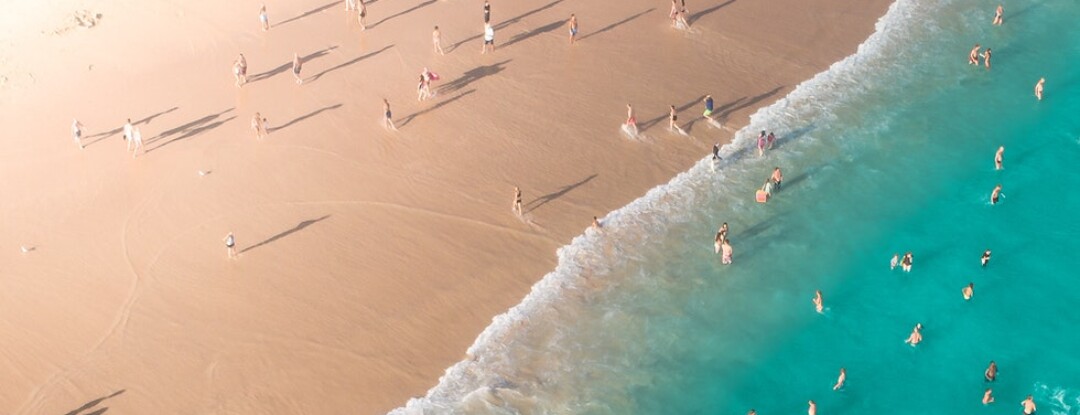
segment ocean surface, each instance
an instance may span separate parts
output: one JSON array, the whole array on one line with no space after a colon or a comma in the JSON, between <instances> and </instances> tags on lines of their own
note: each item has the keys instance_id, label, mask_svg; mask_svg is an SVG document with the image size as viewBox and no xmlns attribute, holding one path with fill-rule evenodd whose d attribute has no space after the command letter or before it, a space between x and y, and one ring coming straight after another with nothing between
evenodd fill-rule
<instances>
[{"instance_id":1,"label":"ocean surface","mask_svg":"<svg viewBox=\"0 0 1080 415\"><path fill-rule=\"evenodd\" d=\"M714 172L708 159L604 219L604 230L589 230L558 251L559 265L517 306L497 318L468 351L469 358L450 368L427 396L412 400L393 414L744 414L753 407L760 415L805 413L808 399L817 402L819 414L1019 414L1021 400L1031 393L1041 414L1080 414L1080 153L1080 2L1073 0L1032 0L1005 4L1005 25L991 26L996 2L969 0L897 0L858 52L796 88L790 95L751 117L751 124L720 152L725 157ZM723 266L713 250L713 236L722 221L730 224L735 263ZM766 204L754 203L754 192L778 165L784 173L783 189ZM992 70L967 65L967 53L976 42L993 49ZM754 138L760 129L777 132L777 147L758 158ZM909 251L915 256L911 273L889 269L890 257ZM917 322L923 324L924 341L915 348L903 343ZM992 359L1001 368L996 383L985 383L982 373ZM824 293L825 313L817 314L811 301L816 289ZM1037 102L1032 91L1039 77L1046 77L1045 98ZM847 385L839 391L831 390L841 367L847 368ZM1003 171L995 171L993 157L998 146L1005 146ZM996 184L1004 186L1001 202L991 206L990 193ZM997 401L985 408L980 398L990 386ZM960 289L973 281L975 298L965 302ZM985 249L993 250L990 264L981 268L979 258Z\"/></svg>"}]
</instances>

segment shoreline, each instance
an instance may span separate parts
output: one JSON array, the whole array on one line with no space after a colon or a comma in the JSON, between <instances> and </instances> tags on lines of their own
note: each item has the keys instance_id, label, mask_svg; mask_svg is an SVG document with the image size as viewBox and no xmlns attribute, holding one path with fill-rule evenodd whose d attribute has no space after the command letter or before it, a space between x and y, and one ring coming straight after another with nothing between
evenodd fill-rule
<instances>
[{"instance_id":1,"label":"shoreline","mask_svg":"<svg viewBox=\"0 0 1080 415\"><path fill-rule=\"evenodd\" d=\"M41 76L4 116L18 143L0 154L10 178L29 167L57 173L8 184L5 190L14 200L5 229L9 248L31 238L38 249L24 257L7 248L0 258L34 281L8 281L5 287L29 298L11 305L15 314L36 311L35 319L14 322L16 328L52 327L32 340L14 341L11 354L28 356L16 371L22 379L0 397L0 407L19 408L15 413L61 412L122 389L107 402L117 410L160 412L181 409L330 413L360 406L363 412L385 412L428 390L495 316L514 305L556 261L550 253L586 228L592 216L617 209L706 156L712 142L729 142L730 132L715 136L687 126L697 143L663 133L664 103L674 103L690 121L701 105L697 96L712 93L732 125L743 126L748 114L785 95L794 86L851 53L889 4L818 6L816 13L866 24L784 26L763 35L752 28L756 13L781 13L772 23L785 25L783 6L709 1L693 24L700 33L668 33L662 8L644 0L621 5L619 17L597 12L607 5L574 6L582 25L582 42L569 50L561 33L571 6L558 1L540 7L493 4L498 37L510 44L483 58L468 42L442 59L430 59L427 29L406 31L441 17L445 44L468 39L480 11L447 11L444 2L396 4L377 18L378 2L368 8L375 25L362 34L339 8L310 3L279 13L302 17L270 30L261 42L254 16L258 5L224 13L220 19L240 21L229 31L205 13L195 28L217 28L192 35L194 44L235 29L254 74L272 72L298 48L315 55L304 66L315 77L297 90L286 73L272 74L236 92L226 71L235 51L221 46L193 46L189 61L164 57L132 67L95 67L79 83ZM90 138L123 122L117 111L129 111L151 141L146 157L126 158L118 135L105 135L81 153L63 134L71 113L88 125ZM56 40L75 51L61 58L89 59L77 47L112 41L123 32L109 25L128 18L103 6L100 26ZM441 96L421 106L410 100L411 71L425 66L443 75ZM625 142L617 133L626 100L635 104L653 142ZM387 136L378 129L378 95L391 97L402 133ZM254 110L271 118L271 137L255 144L245 124ZM521 185L534 226L520 223L508 212L514 185ZM237 232L241 260L228 263L217 241L230 229ZM690 87L712 68L733 69L706 92ZM789 42L819 33L814 53ZM728 41L702 57L703 38ZM33 300L46 298L62 305L42 312ZM656 51L648 60L626 58L631 50ZM111 94L138 85L120 105ZM184 10L193 17L211 6L197 3ZM124 60L143 51L135 47L117 55ZM56 126L45 139L37 130L40 125ZM789 20L802 21L806 16L787 10ZM701 61L673 68L671 62ZM175 83L194 86L178 92Z\"/></svg>"}]
</instances>

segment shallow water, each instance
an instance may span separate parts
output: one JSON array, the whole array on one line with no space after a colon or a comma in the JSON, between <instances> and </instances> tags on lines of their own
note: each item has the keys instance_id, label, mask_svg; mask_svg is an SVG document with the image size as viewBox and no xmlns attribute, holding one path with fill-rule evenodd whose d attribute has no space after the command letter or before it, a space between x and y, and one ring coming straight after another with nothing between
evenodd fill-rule
<instances>
[{"instance_id":1,"label":"shallow water","mask_svg":"<svg viewBox=\"0 0 1080 415\"><path fill-rule=\"evenodd\" d=\"M822 414L1019 413L1019 401L1032 393L1041 413L1080 414L1079 291L1072 289L1080 231L1077 163L1080 151L1080 4L1074 0L1042 0L1007 6L1005 26L990 26L994 4L972 0L898 0L859 52L797 88L791 95L752 117L751 125L721 152L726 159L714 174L706 161L606 218L603 232L589 231L559 251L560 266L536 285L524 302L496 320L469 351L472 358L451 368L426 398L413 400L398 413L647 414L743 413L754 407L760 414L801 413L812 398ZM736 263L725 267L713 252L712 237L721 222L729 222ZM784 188L768 204L753 203L753 194L776 165L784 169ZM966 54L975 42L993 48L993 70L966 65ZM781 140L763 159L749 150L759 129L775 131ZM891 255L911 251L916 259L911 273L888 269ZM924 342L914 349L903 342L917 322L924 324ZM981 374L991 359L1001 367L997 382L986 385ZM994 171L992 155L999 145L1006 146L1004 171ZM848 386L835 393L831 388L841 366L848 370ZM816 314L810 299L818 288L824 292L826 312ZM1038 77L1047 77L1046 98L1040 103L1032 94ZM988 202L992 187L1003 184L1003 201L994 207ZM989 385L999 401L985 409L979 400ZM975 298L964 302L959 290L974 281ZM990 265L980 268L979 257L985 248L994 251Z\"/></svg>"}]
</instances>

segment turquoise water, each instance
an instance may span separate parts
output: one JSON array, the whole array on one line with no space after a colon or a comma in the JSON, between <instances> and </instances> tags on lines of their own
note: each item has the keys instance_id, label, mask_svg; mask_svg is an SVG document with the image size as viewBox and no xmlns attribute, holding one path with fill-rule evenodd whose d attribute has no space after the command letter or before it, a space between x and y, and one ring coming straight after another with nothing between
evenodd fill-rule
<instances>
[{"instance_id":1,"label":"turquoise water","mask_svg":"<svg viewBox=\"0 0 1080 415\"><path fill-rule=\"evenodd\" d=\"M821 414L1019 414L1019 401L1032 393L1041 414L1080 414L1080 291L1073 289L1080 247L1080 173L1080 36L1080 4L1074 0L1045 0L1006 5L1005 26L990 26L995 2L898 0L859 52L797 88L792 94L752 117L751 126L722 151L726 160L712 173L707 160L604 219L604 231L589 231L559 251L560 266L537 285L523 303L496 319L469 351L470 358L452 367L429 394L394 412L404 414L742 414L752 407L760 414L802 413L813 398ZM775 165L785 170L784 189L766 205L754 203L751 197ZM735 263L724 267L712 250L712 237L721 221L730 223ZM975 42L994 49L992 71L966 65L967 52ZM781 141L762 159L749 150L758 129L776 131ZM1001 373L992 385L997 403L982 407L983 372L990 360L997 361ZM888 269L892 253L914 252L913 272ZM924 342L914 348L903 343L916 323L923 323ZM1047 77L1046 98L1039 103L1032 94L1038 77ZM994 171L993 154L999 145L1006 146L1004 171ZM848 370L848 384L840 391L831 390L841 366ZM825 313L815 313L811 299L818 288L824 292ZM1004 187L1002 203L991 206L989 192L999 182ZM975 298L964 302L959 290L974 281ZM985 248L994 251L990 265L980 268L978 259Z\"/></svg>"}]
</instances>

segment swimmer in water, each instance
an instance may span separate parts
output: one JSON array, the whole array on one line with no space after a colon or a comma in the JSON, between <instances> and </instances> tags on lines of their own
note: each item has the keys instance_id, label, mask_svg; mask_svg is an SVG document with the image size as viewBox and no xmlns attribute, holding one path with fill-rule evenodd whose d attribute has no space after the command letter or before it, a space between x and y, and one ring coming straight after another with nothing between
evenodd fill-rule
<instances>
[{"instance_id":1,"label":"swimmer in water","mask_svg":"<svg viewBox=\"0 0 1080 415\"><path fill-rule=\"evenodd\" d=\"M776 190L780 190L783 179L783 176L780 167L775 167L770 178L775 185Z\"/></svg>"},{"instance_id":2,"label":"swimmer in water","mask_svg":"<svg viewBox=\"0 0 1080 415\"><path fill-rule=\"evenodd\" d=\"M977 44L972 48L969 54L969 65L978 65L979 50L981 49L981 45Z\"/></svg>"},{"instance_id":3,"label":"swimmer in water","mask_svg":"<svg viewBox=\"0 0 1080 415\"><path fill-rule=\"evenodd\" d=\"M703 115L707 120L712 121L716 121L712 118L712 114L714 109L714 101L711 95L705 95L704 102L705 110L703 111Z\"/></svg>"},{"instance_id":4,"label":"swimmer in water","mask_svg":"<svg viewBox=\"0 0 1080 415\"><path fill-rule=\"evenodd\" d=\"M994 382L996 379L996 375L998 371L998 368L995 361L990 361L988 367L984 373L984 377L987 382Z\"/></svg>"},{"instance_id":5,"label":"swimmer in water","mask_svg":"<svg viewBox=\"0 0 1080 415\"><path fill-rule=\"evenodd\" d=\"M772 181L771 178L767 179L761 189L767 196L767 197L771 197L772 196L773 186L774 186Z\"/></svg>"},{"instance_id":6,"label":"swimmer in water","mask_svg":"<svg viewBox=\"0 0 1080 415\"><path fill-rule=\"evenodd\" d=\"M999 184L997 185L996 185L992 192L991 197L991 204L995 206L997 202L998 204L999 199L1002 195L1001 193L1002 187L1003 186Z\"/></svg>"},{"instance_id":7,"label":"swimmer in water","mask_svg":"<svg viewBox=\"0 0 1080 415\"><path fill-rule=\"evenodd\" d=\"M900 260L898 252L893 254L895 255L891 258L890 263L890 270L894 270L899 264Z\"/></svg>"},{"instance_id":8,"label":"swimmer in water","mask_svg":"<svg viewBox=\"0 0 1080 415\"><path fill-rule=\"evenodd\" d=\"M1034 415L1036 412L1036 406L1033 400L1032 395L1028 395L1025 400L1020 403L1023 407L1023 413L1026 415Z\"/></svg>"},{"instance_id":9,"label":"swimmer in water","mask_svg":"<svg viewBox=\"0 0 1080 415\"><path fill-rule=\"evenodd\" d=\"M639 132L634 111L634 110L631 104L627 104L627 119L625 123L630 130L632 134L636 136Z\"/></svg>"},{"instance_id":10,"label":"swimmer in water","mask_svg":"<svg viewBox=\"0 0 1080 415\"><path fill-rule=\"evenodd\" d=\"M684 135L686 134L685 131L680 128L677 124L678 117L676 108L674 105L670 105L669 118L669 128L672 130Z\"/></svg>"},{"instance_id":11,"label":"swimmer in water","mask_svg":"<svg viewBox=\"0 0 1080 415\"><path fill-rule=\"evenodd\" d=\"M991 250L989 250L989 249L984 251L981 258L981 264L984 268L985 267L989 261L991 257Z\"/></svg>"},{"instance_id":12,"label":"swimmer in water","mask_svg":"<svg viewBox=\"0 0 1080 415\"><path fill-rule=\"evenodd\" d=\"M921 330L922 328L921 323L917 323L917 324L909 336L909 338L904 342L909 344L913 347L917 346L922 340Z\"/></svg>"},{"instance_id":13,"label":"swimmer in water","mask_svg":"<svg viewBox=\"0 0 1080 415\"><path fill-rule=\"evenodd\" d=\"M722 264L729 265L733 263L733 249L731 245L730 246L730 241L725 238L721 245L722 257Z\"/></svg>"},{"instance_id":14,"label":"swimmer in water","mask_svg":"<svg viewBox=\"0 0 1080 415\"><path fill-rule=\"evenodd\" d=\"M964 299L966 300L970 300L973 296L973 290L974 286L973 282L972 282L962 289L962 294Z\"/></svg>"},{"instance_id":15,"label":"swimmer in water","mask_svg":"<svg viewBox=\"0 0 1080 415\"><path fill-rule=\"evenodd\" d=\"M766 139L766 148L771 150L773 148L776 138L776 137L773 132L769 132L769 133Z\"/></svg>"},{"instance_id":16,"label":"swimmer in water","mask_svg":"<svg viewBox=\"0 0 1080 415\"><path fill-rule=\"evenodd\" d=\"M839 376L836 383L833 388L834 391L841 389L843 387L846 380L846 369L841 367Z\"/></svg>"},{"instance_id":17,"label":"swimmer in water","mask_svg":"<svg viewBox=\"0 0 1080 415\"><path fill-rule=\"evenodd\" d=\"M913 255L911 252L907 252L902 258L900 262L902 270L909 273L913 264Z\"/></svg>"},{"instance_id":18,"label":"swimmer in water","mask_svg":"<svg viewBox=\"0 0 1080 415\"><path fill-rule=\"evenodd\" d=\"M816 404L813 400L809 400L811 401L808 401L808 415L816 415Z\"/></svg>"},{"instance_id":19,"label":"swimmer in water","mask_svg":"<svg viewBox=\"0 0 1080 415\"><path fill-rule=\"evenodd\" d=\"M987 70L991 69L991 49L989 48L988 47L982 55L984 62L985 67Z\"/></svg>"},{"instance_id":20,"label":"swimmer in water","mask_svg":"<svg viewBox=\"0 0 1080 415\"><path fill-rule=\"evenodd\" d=\"M820 314L824 313L823 312L823 296L821 290L816 290L815 296L812 300L815 306L815 310Z\"/></svg>"},{"instance_id":21,"label":"swimmer in water","mask_svg":"<svg viewBox=\"0 0 1080 415\"><path fill-rule=\"evenodd\" d=\"M725 221L721 226L718 231L718 236L720 236L722 241L726 241L729 232L729 228L728 225Z\"/></svg>"},{"instance_id":22,"label":"swimmer in water","mask_svg":"<svg viewBox=\"0 0 1080 415\"><path fill-rule=\"evenodd\" d=\"M987 388L982 399L982 403L985 405L989 404L993 402L994 402L994 398L992 395L992 390L991 388Z\"/></svg>"},{"instance_id":23,"label":"swimmer in water","mask_svg":"<svg viewBox=\"0 0 1080 415\"><path fill-rule=\"evenodd\" d=\"M758 153L759 157L763 157L766 146L766 131L762 130L758 138L757 143Z\"/></svg>"},{"instance_id":24,"label":"swimmer in water","mask_svg":"<svg viewBox=\"0 0 1080 415\"><path fill-rule=\"evenodd\" d=\"M1035 91L1035 95L1040 102L1042 100L1044 87L1045 82L1045 78L1040 78L1040 79L1035 86L1034 91Z\"/></svg>"},{"instance_id":25,"label":"swimmer in water","mask_svg":"<svg viewBox=\"0 0 1080 415\"><path fill-rule=\"evenodd\" d=\"M999 4L996 9L995 14L995 16L992 23L994 25L1002 25L1003 23L1003 5Z\"/></svg>"},{"instance_id":26,"label":"swimmer in water","mask_svg":"<svg viewBox=\"0 0 1080 415\"><path fill-rule=\"evenodd\" d=\"M1005 150L1004 146L1000 146L998 150L996 151L994 159L995 167L996 170L1003 170L1003 154Z\"/></svg>"},{"instance_id":27,"label":"swimmer in water","mask_svg":"<svg viewBox=\"0 0 1080 415\"><path fill-rule=\"evenodd\" d=\"M748 411L747 415L757 415L756 411L753 409L752 409Z\"/></svg>"}]
</instances>

